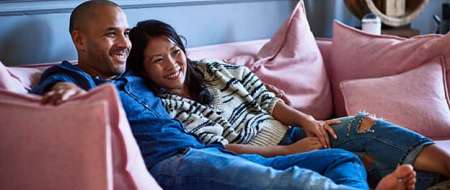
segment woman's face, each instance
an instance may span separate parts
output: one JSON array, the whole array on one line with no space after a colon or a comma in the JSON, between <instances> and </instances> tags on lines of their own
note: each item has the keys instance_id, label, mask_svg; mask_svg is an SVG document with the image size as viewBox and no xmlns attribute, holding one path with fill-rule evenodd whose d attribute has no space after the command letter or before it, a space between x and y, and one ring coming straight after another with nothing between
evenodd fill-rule
<instances>
[{"instance_id":1,"label":"woman's face","mask_svg":"<svg viewBox=\"0 0 450 190\"><path fill-rule=\"evenodd\" d=\"M175 43L165 36L160 36L162 37L153 38L149 41L146 48L144 52L144 66L145 72L147 77L160 87L164 88L168 90L176 93L182 91L185 80L186 75L187 61L186 57L184 53Z\"/></svg>"}]
</instances>

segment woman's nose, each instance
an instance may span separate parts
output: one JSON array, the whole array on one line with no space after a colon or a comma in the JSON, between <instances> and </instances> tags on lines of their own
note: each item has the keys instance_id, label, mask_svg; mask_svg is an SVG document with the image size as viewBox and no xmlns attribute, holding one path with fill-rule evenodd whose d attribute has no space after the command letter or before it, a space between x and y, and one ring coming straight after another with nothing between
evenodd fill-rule
<instances>
[{"instance_id":1,"label":"woman's nose","mask_svg":"<svg viewBox=\"0 0 450 190\"><path fill-rule=\"evenodd\" d=\"M167 69L173 69L177 67L176 59L170 56L168 56L167 61L167 65L166 63Z\"/></svg>"}]
</instances>

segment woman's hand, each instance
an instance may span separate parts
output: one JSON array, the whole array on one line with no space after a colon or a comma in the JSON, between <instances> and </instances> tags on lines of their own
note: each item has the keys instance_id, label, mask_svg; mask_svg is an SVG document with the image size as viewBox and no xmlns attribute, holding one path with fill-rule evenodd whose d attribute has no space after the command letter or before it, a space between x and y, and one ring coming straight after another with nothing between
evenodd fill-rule
<instances>
[{"instance_id":1,"label":"woman's hand","mask_svg":"<svg viewBox=\"0 0 450 190\"><path fill-rule=\"evenodd\" d=\"M337 136L333 128L330 127L330 125L341 123L339 119L336 119L324 121L318 121L312 116L295 109L287 105L282 101L278 101L275 106L272 112L272 116L277 120L288 126L301 126L304 130L306 132L307 136L319 138L321 145L325 148L331 147L330 144L329 135L336 139Z\"/></svg>"},{"instance_id":2,"label":"woman's hand","mask_svg":"<svg viewBox=\"0 0 450 190\"><path fill-rule=\"evenodd\" d=\"M291 103L287 97L285 92L282 90L278 88L273 85L266 83L265 85L267 89L268 90L272 92L279 98L283 100L286 105L290 105Z\"/></svg>"},{"instance_id":3,"label":"woman's hand","mask_svg":"<svg viewBox=\"0 0 450 190\"><path fill-rule=\"evenodd\" d=\"M332 125L340 123L340 120L336 119L328 120L324 121L316 120L311 116L310 116L307 121L302 126L306 133L308 137L317 137L323 147L327 148L331 147L329 136L331 136L335 139L337 139L337 136L334 130L330 125Z\"/></svg>"},{"instance_id":4,"label":"woman's hand","mask_svg":"<svg viewBox=\"0 0 450 190\"><path fill-rule=\"evenodd\" d=\"M74 84L73 83L63 82L59 82L54 85L51 89L51 90L44 94L44 95L41 101L44 104L49 104L58 105L74 96L80 95L85 93L86 91L80 88Z\"/></svg>"}]
</instances>

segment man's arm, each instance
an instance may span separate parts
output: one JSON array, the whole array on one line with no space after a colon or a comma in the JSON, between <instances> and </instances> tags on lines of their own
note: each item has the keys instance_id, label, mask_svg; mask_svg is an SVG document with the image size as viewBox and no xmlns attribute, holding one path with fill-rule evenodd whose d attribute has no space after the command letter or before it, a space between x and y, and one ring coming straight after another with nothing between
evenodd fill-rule
<instances>
[{"instance_id":1,"label":"man's arm","mask_svg":"<svg viewBox=\"0 0 450 190\"><path fill-rule=\"evenodd\" d=\"M83 78L82 74L70 71L58 65L48 68L42 75L40 80L38 84L33 87L30 92L34 94L43 95L42 103L47 104L52 104L56 105L61 103L76 95L82 94L86 91L76 86L83 84L79 84L84 80L76 80ZM88 84L83 86L93 86L88 82L84 82Z\"/></svg>"}]
</instances>

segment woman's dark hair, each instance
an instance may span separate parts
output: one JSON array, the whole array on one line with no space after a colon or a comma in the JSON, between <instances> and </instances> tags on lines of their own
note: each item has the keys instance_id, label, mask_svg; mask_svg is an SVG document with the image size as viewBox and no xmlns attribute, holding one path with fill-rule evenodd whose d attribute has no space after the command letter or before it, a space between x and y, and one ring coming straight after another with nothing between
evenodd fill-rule
<instances>
[{"instance_id":1,"label":"woman's dark hair","mask_svg":"<svg viewBox=\"0 0 450 190\"><path fill-rule=\"evenodd\" d=\"M186 54L185 46L182 40L182 36L178 35L174 28L164 22L156 20L146 20L138 23L135 27L131 29L129 36L132 46L127 62L127 68L138 74L144 73L144 52L148 44L151 39L163 36L167 37L172 41ZM204 79L202 74L194 67L195 63L187 58L186 78L185 82L188 88L190 95L195 100L203 104L209 104L212 100L212 95L204 86ZM149 86L158 93L160 93L164 90L158 87L148 78Z\"/></svg>"}]
</instances>

